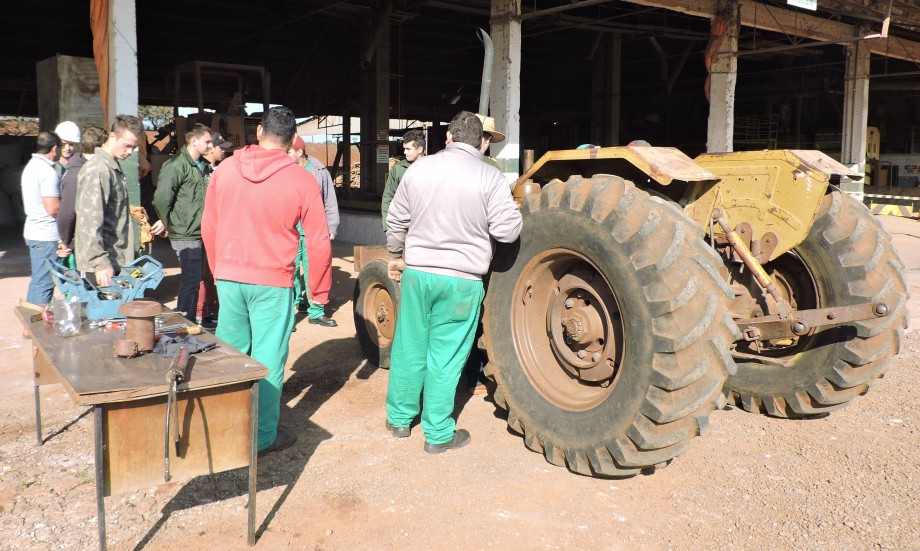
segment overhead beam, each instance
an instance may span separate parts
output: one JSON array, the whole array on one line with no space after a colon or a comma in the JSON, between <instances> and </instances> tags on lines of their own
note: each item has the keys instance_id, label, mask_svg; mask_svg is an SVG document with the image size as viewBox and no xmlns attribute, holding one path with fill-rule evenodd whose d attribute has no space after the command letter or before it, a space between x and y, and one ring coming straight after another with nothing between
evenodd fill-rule
<instances>
[{"instance_id":1,"label":"overhead beam","mask_svg":"<svg viewBox=\"0 0 920 551\"><path fill-rule=\"evenodd\" d=\"M748 0L738 0L741 7L741 25L773 32L820 41L838 40L858 36L858 30L856 26ZM916 62L920 62L920 43L890 36L886 38L875 38L866 40L872 54ZM680 0L675 2L666 0L625 0L630 3L684 13L693 16L711 18L716 14L715 0Z\"/></svg>"}]
</instances>

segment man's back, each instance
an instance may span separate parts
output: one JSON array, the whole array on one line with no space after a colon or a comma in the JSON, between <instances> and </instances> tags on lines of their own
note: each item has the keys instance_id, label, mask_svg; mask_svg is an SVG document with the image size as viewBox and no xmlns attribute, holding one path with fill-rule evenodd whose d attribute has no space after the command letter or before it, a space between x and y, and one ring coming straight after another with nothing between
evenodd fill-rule
<instances>
[{"instance_id":1,"label":"man's back","mask_svg":"<svg viewBox=\"0 0 920 551\"><path fill-rule=\"evenodd\" d=\"M513 241L520 231L521 217L511 198L505 178L498 170L482 162L481 152L466 144L452 144L439 153L419 159L407 171L390 207L388 218L388 246L403 238L405 245L404 257L408 267L463 278L478 278L487 272L492 255L491 238L504 242Z\"/></svg>"},{"instance_id":2,"label":"man's back","mask_svg":"<svg viewBox=\"0 0 920 551\"><path fill-rule=\"evenodd\" d=\"M296 165L283 150L268 150L249 145L221 163L214 173L208 187L202 231L213 236L214 246L208 247L215 278L278 287L292 287L293 265L297 251L299 236L296 227L308 209L321 215L310 217L304 230L311 241L307 244L308 250L323 246L317 240L328 235L319 187L309 172ZM316 254L317 262L329 257L329 242L325 240L325 254ZM217 257L211 259L211 249ZM328 281L324 287L328 294ZM206 247L209 238L205 235Z\"/></svg>"}]
</instances>

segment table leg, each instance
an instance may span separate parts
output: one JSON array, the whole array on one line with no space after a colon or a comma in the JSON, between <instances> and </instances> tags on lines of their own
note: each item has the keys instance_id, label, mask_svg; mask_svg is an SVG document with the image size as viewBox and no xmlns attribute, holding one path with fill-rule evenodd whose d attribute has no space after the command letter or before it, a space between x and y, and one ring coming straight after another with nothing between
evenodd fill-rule
<instances>
[{"instance_id":1,"label":"table leg","mask_svg":"<svg viewBox=\"0 0 920 551\"><path fill-rule=\"evenodd\" d=\"M43 439L41 421L40 402L40 391L39 386L36 380L34 386L35 412L36 423L37 441L39 446L43 445ZM36 379L37 379L38 376L36 372Z\"/></svg>"},{"instance_id":2,"label":"table leg","mask_svg":"<svg viewBox=\"0 0 920 551\"><path fill-rule=\"evenodd\" d=\"M97 509L97 517L99 548L102 551L106 551L106 534L104 500L104 462L103 429L103 405L96 405L94 408L94 428L95 450L95 474Z\"/></svg>"},{"instance_id":3,"label":"table leg","mask_svg":"<svg viewBox=\"0 0 920 551\"><path fill-rule=\"evenodd\" d=\"M252 382L251 393L250 437L249 478L248 530L248 544L251 546L255 544L256 502L257 490L258 425L259 395L259 381L257 380Z\"/></svg>"}]
</instances>

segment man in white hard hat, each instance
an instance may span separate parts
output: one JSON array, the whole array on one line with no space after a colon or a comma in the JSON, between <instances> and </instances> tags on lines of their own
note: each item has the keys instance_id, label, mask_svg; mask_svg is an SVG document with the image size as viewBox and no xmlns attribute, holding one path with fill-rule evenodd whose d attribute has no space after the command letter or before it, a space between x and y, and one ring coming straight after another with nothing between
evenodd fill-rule
<instances>
[{"instance_id":1,"label":"man in white hard hat","mask_svg":"<svg viewBox=\"0 0 920 551\"><path fill-rule=\"evenodd\" d=\"M63 121L56 126L55 133L61 138L61 156L59 162L63 169L65 173L70 160L76 152L77 145L81 142L82 138L81 130L77 124L71 121Z\"/></svg>"}]
</instances>

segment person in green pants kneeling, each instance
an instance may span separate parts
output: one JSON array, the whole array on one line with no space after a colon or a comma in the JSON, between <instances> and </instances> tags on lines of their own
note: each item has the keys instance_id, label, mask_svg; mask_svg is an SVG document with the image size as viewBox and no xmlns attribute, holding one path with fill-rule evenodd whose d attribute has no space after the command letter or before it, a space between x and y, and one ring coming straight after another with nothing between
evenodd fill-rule
<instances>
[{"instance_id":1,"label":"person in green pants kneeling","mask_svg":"<svg viewBox=\"0 0 920 551\"><path fill-rule=\"evenodd\" d=\"M483 162L479 148L483 135L482 122L472 113L464 111L455 116L448 128L448 146L439 153L419 159L409 167L390 205L386 222L390 278L401 282L401 302L392 349L386 405L386 428L396 437L410 437L411 424L419 412L426 441L423 449L429 453L439 453L466 445L471 439L467 430L455 430L455 421L451 416L460 375L471 349L484 293L482 277L488 270L492 255L492 239L507 243L517 240L522 224L522 217L514 202L506 179L499 170Z\"/></svg>"},{"instance_id":2,"label":"person in green pants kneeling","mask_svg":"<svg viewBox=\"0 0 920 551\"><path fill-rule=\"evenodd\" d=\"M207 190L201 230L208 261L215 279L221 309L217 337L268 367L269 375L259 383L258 448L260 455L288 448L297 440L295 434L279 424L281 394L292 326L294 321L293 296L294 259L298 248L298 223L302 226L310 262L308 278L312 301L326 303L331 285L331 252L320 190L312 175L293 162L287 153L295 134L296 122L290 109L278 105L267 111L257 129L259 144L245 147L223 162L212 175Z\"/></svg>"}]
</instances>

